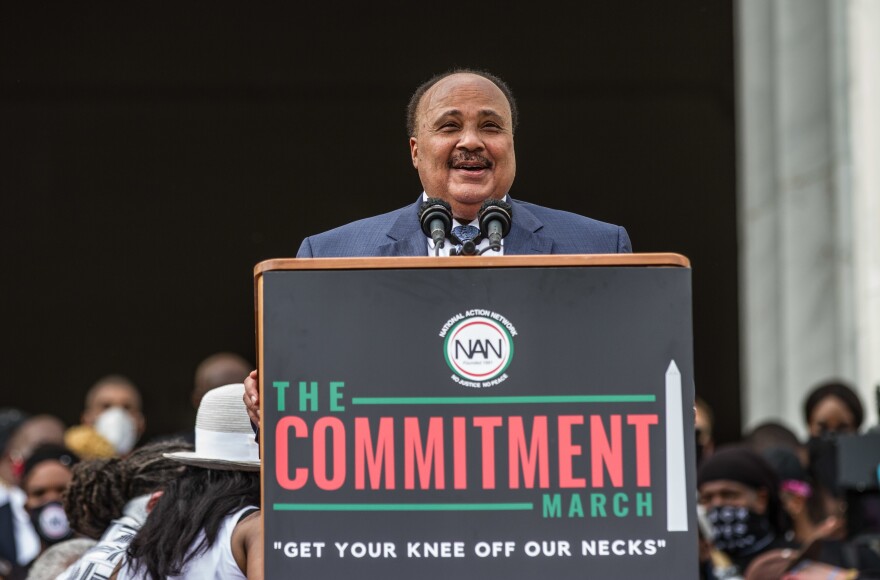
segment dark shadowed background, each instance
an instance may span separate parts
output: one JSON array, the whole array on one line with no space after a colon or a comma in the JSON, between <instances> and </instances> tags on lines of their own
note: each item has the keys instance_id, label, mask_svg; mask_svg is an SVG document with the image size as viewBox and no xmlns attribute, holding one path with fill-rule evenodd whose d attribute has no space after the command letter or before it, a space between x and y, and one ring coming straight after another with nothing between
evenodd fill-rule
<instances>
[{"instance_id":1,"label":"dark shadowed background","mask_svg":"<svg viewBox=\"0 0 880 580\"><path fill-rule=\"evenodd\" d=\"M520 104L520 125L516 135L518 170L512 196L627 226L637 252L682 252L693 262L696 389L716 410L720 440L739 436L733 12L731 0L674 2L504 3L407 3L385 8L373 3L290 3L284 8L225 1L195 4L65 3L50 7L24 3L0 6L0 188L2 203L4 377L0 405L56 414L69 423L77 421L85 391L98 377L111 372L129 375L145 392L145 411L150 435L186 428L195 416L188 402L194 368L202 357L219 350L234 350L254 360L252 266L263 259L294 256L302 237L413 202L421 190L409 158L403 113L411 90L432 74L457 66L485 68L508 80Z\"/></svg>"}]
</instances>

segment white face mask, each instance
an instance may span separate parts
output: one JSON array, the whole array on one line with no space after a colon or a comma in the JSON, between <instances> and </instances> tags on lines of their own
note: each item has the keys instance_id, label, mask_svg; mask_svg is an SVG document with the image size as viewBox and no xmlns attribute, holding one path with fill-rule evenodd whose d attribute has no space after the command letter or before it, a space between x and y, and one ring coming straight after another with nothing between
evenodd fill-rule
<instances>
[{"instance_id":1,"label":"white face mask","mask_svg":"<svg viewBox=\"0 0 880 580\"><path fill-rule=\"evenodd\" d=\"M95 422L95 428L97 432L113 445L119 455L125 455L133 449L138 437L137 432L137 428L134 420L128 412L119 407L112 407L100 413Z\"/></svg>"}]
</instances>

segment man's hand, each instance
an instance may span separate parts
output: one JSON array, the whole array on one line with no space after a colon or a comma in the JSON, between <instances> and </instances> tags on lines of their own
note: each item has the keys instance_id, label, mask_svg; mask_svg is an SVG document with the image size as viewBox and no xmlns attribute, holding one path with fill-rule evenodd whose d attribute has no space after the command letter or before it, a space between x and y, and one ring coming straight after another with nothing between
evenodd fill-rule
<instances>
[{"instance_id":1,"label":"man's hand","mask_svg":"<svg viewBox=\"0 0 880 580\"><path fill-rule=\"evenodd\" d=\"M253 370L244 381L245 391L243 397L246 408L251 421L259 428L260 426L260 404L259 399L258 370Z\"/></svg>"}]
</instances>

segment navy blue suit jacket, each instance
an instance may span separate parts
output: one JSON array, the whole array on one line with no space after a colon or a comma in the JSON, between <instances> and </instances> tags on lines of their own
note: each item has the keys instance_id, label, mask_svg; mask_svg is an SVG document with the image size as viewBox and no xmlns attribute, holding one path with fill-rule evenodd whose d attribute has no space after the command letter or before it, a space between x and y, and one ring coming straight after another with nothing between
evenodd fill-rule
<instances>
[{"instance_id":1,"label":"navy blue suit jacket","mask_svg":"<svg viewBox=\"0 0 880 580\"><path fill-rule=\"evenodd\" d=\"M541 254L571 254L628 253L633 250L625 228L569 213L507 198L512 207L512 225L509 233L504 239L504 255ZM417 213L422 201L421 195L415 204L381 215L360 220L305 239L300 247L296 257L366 257L389 256L428 256L427 239L420 227Z\"/></svg>"}]
</instances>

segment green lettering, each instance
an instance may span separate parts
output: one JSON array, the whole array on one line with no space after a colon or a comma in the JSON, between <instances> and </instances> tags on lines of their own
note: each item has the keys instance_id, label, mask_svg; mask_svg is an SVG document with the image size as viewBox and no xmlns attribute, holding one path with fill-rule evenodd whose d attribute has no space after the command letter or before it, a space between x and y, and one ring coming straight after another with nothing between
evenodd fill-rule
<instances>
[{"instance_id":1,"label":"green lettering","mask_svg":"<svg viewBox=\"0 0 880 580\"><path fill-rule=\"evenodd\" d=\"M576 493L572 494L568 515L570 518L575 516L583 518L584 517L584 513L581 500L580 495Z\"/></svg>"},{"instance_id":2,"label":"green lettering","mask_svg":"<svg viewBox=\"0 0 880 580\"><path fill-rule=\"evenodd\" d=\"M652 517L652 492L640 492L636 494L637 514L638 517L645 517L643 516Z\"/></svg>"},{"instance_id":3,"label":"green lettering","mask_svg":"<svg viewBox=\"0 0 880 580\"><path fill-rule=\"evenodd\" d=\"M590 497L591 509L591 517L607 517L605 506L607 502L606 497L602 494L596 493L592 493Z\"/></svg>"},{"instance_id":4,"label":"green lettering","mask_svg":"<svg viewBox=\"0 0 880 580\"><path fill-rule=\"evenodd\" d=\"M272 385L277 391L277 409L279 412L283 412L286 410L285 403L285 391L289 386L289 382L273 381Z\"/></svg>"},{"instance_id":5,"label":"green lettering","mask_svg":"<svg viewBox=\"0 0 880 580\"><path fill-rule=\"evenodd\" d=\"M338 403L343 397L343 393L338 391L345 386L344 382L330 382L330 388L331 392L330 397L330 410L336 412L345 410L345 406Z\"/></svg>"},{"instance_id":6,"label":"green lettering","mask_svg":"<svg viewBox=\"0 0 880 580\"><path fill-rule=\"evenodd\" d=\"M561 494L543 494L543 518L552 517L561 517Z\"/></svg>"},{"instance_id":7,"label":"green lettering","mask_svg":"<svg viewBox=\"0 0 880 580\"><path fill-rule=\"evenodd\" d=\"M300 399L299 410L303 412L308 410L313 411L318 411L318 384L315 380L308 383L305 381L299 381L299 401ZM308 402L310 409L306 409Z\"/></svg>"}]
</instances>

